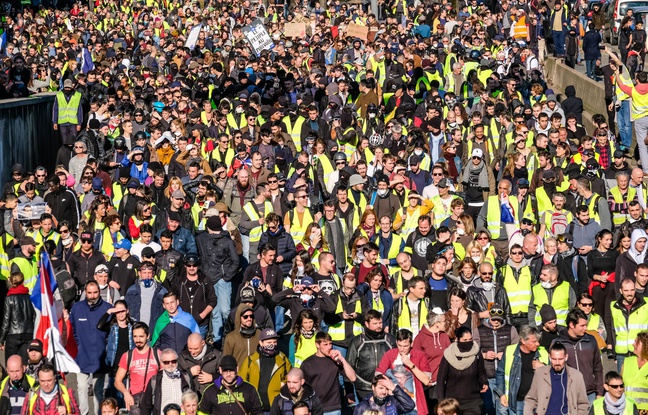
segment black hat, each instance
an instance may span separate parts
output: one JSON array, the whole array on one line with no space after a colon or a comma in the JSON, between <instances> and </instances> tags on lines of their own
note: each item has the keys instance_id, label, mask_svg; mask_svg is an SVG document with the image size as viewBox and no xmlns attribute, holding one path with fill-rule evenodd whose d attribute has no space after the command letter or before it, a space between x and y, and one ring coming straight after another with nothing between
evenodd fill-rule
<instances>
[{"instance_id":1,"label":"black hat","mask_svg":"<svg viewBox=\"0 0 648 415\"><path fill-rule=\"evenodd\" d=\"M181 217L179 213L171 210L169 210L168 213L168 219L174 221L181 222Z\"/></svg>"},{"instance_id":2,"label":"black hat","mask_svg":"<svg viewBox=\"0 0 648 415\"><path fill-rule=\"evenodd\" d=\"M254 303L255 297L255 291L254 287L250 286L244 286L240 291L240 299L241 303Z\"/></svg>"},{"instance_id":3,"label":"black hat","mask_svg":"<svg viewBox=\"0 0 648 415\"><path fill-rule=\"evenodd\" d=\"M200 264L200 257L197 253L193 252L189 252L191 253L187 253L184 257L184 263L187 265L196 265Z\"/></svg>"},{"instance_id":4,"label":"black hat","mask_svg":"<svg viewBox=\"0 0 648 415\"><path fill-rule=\"evenodd\" d=\"M546 304L543 304L540 310L540 315L542 319L542 324L544 324L550 321L552 321L557 319L557 317L556 313L554 309L551 305L544 303Z\"/></svg>"},{"instance_id":5,"label":"black hat","mask_svg":"<svg viewBox=\"0 0 648 415\"><path fill-rule=\"evenodd\" d=\"M207 229L211 230L215 232L222 231L222 225L221 218L218 216L212 216L207 219L206 224Z\"/></svg>"},{"instance_id":6,"label":"black hat","mask_svg":"<svg viewBox=\"0 0 648 415\"><path fill-rule=\"evenodd\" d=\"M153 248L149 247L145 247L141 252L141 256L142 258L147 257L147 258L154 257L155 255Z\"/></svg>"},{"instance_id":7,"label":"black hat","mask_svg":"<svg viewBox=\"0 0 648 415\"><path fill-rule=\"evenodd\" d=\"M238 366L236 359L231 355L227 355L222 358L222 359L219 366L221 370L226 371L236 371Z\"/></svg>"},{"instance_id":8,"label":"black hat","mask_svg":"<svg viewBox=\"0 0 648 415\"><path fill-rule=\"evenodd\" d=\"M41 353L43 353L43 344L41 340L37 339L33 339L29 344L27 351L37 351Z\"/></svg>"}]
</instances>

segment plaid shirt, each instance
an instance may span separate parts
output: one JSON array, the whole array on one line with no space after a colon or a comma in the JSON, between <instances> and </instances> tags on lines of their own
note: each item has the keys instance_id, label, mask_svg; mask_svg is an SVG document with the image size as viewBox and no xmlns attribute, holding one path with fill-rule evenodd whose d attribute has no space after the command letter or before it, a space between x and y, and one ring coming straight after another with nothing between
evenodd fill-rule
<instances>
[{"instance_id":1,"label":"plaid shirt","mask_svg":"<svg viewBox=\"0 0 648 415\"><path fill-rule=\"evenodd\" d=\"M59 385L59 396L55 397L48 405L40 396L41 391L39 387L34 391L27 394L21 411L21 415L58 415L58 411L57 407L60 405L65 405L64 397L60 395L61 389ZM79 415L80 411L72 390L68 388L67 391L69 398L70 411L66 415ZM34 405L32 413L30 410L30 402L34 392L39 395Z\"/></svg>"},{"instance_id":2,"label":"plaid shirt","mask_svg":"<svg viewBox=\"0 0 648 415\"><path fill-rule=\"evenodd\" d=\"M598 161L600 165L603 169L608 169L610 166L610 148L609 144L606 143L605 145L601 146L597 143L595 146L596 151L599 155L599 159Z\"/></svg>"}]
</instances>

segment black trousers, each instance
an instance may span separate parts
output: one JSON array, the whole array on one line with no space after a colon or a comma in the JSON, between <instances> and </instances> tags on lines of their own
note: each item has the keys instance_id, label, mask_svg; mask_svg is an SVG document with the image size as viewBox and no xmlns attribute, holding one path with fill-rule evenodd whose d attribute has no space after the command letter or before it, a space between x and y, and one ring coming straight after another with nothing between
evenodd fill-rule
<instances>
[{"instance_id":1,"label":"black trousers","mask_svg":"<svg viewBox=\"0 0 648 415\"><path fill-rule=\"evenodd\" d=\"M20 355L25 365L28 361L27 348L29 344L33 338L33 333L25 333L23 334L11 334L7 336L5 343L5 358L7 361L9 357L13 355Z\"/></svg>"}]
</instances>

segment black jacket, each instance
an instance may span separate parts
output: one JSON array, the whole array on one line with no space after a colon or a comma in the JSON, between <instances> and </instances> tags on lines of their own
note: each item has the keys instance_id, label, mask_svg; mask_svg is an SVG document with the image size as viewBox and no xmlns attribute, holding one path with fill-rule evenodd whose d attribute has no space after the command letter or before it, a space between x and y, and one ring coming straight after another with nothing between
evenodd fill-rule
<instances>
[{"instance_id":1,"label":"black jacket","mask_svg":"<svg viewBox=\"0 0 648 415\"><path fill-rule=\"evenodd\" d=\"M44 197L44 201L51 207L53 216L60 222L64 220L68 221L71 229L76 229L80 219L80 209L78 199L73 191L61 186L57 191L47 193Z\"/></svg>"},{"instance_id":2,"label":"black jacket","mask_svg":"<svg viewBox=\"0 0 648 415\"><path fill-rule=\"evenodd\" d=\"M272 300L274 304L282 306L289 310L290 316L294 321L302 310L306 309L304 306L299 293L295 293L292 288L277 293L272 296ZM336 304L331 297L322 291L316 294L315 295L315 301L309 309L316 315L319 321L323 321L324 313L333 313L336 308Z\"/></svg>"},{"instance_id":3,"label":"black jacket","mask_svg":"<svg viewBox=\"0 0 648 415\"><path fill-rule=\"evenodd\" d=\"M179 356L178 364L181 371L182 370L189 374L193 383L192 390L199 392L201 396L204 391L211 383L205 384L199 384L197 376L191 375L191 368L195 366L199 366L202 372L212 374L215 378L218 372L218 367L222 357L222 353L206 343L205 347L207 348L205 354L201 360L198 360L192 356L186 348Z\"/></svg>"},{"instance_id":4,"label":"black jacket","mask_svg":"<svg viewBox=\"0 0 648 415\"><path fill-rule=\"evenodd\" d=\"M155 256L155 264L162 269L167 273L165 281L167 281L171 284L173 284L177 276L182 268L183 262L183 255L178 251L172 248L166 251L162 250L158 251Z\"/></svg>"},{"instance_id":5,"label":"black jacket","mask_svg":"<svg viewBox=\"0 0 648 415\"><path fill-rule=\"evenodd\" d=\"M104 255L100 252L93 249L92 253L89 256L84 254L81 250L75 251L67 261L71 275L75 280L79 287L83 287L89 281L94 281L94 271L97 266L101 264L107 264Z\"/></svg>"},{"instance_id":6,"label":"black jacket","mask_svg":"<svg viewBox=\"0 0 648 415\"><path fill-rule=\"evenodd\" d=\"M292 397L287 385L283 385L281 388L280 393L273 402L270 411L270 415L292 415L292 409L295 402ZM321 402L311 387L308 383L304 383L303 387L303 392L300 400L306 402L311 410L311 415L323 415Z\"/></svg>"},{"instance_id":7,"label":"black jacket","mask_svg":"<svg viewBox=\"0 0 648 415\"><path fill-rule=\"evenodd\" d=\"M259 247L260 247L267 242L276 240L276 256L283 256L283 262L277 264L284 275L288 275L292 268L292 262L296 254L296 248L291 235L285 231L285 228L281 225L278 231L273 237L268 230L262 233L259 242Z\"/></svg>"},{"instance_id":8,"label":"black jacket","mask_svg":"<svg viewBox=\"0 0 648 415\"><path fill-rule=\"evenodd\" d=\"M190 293L187 284L188 281L185 275L175 279L173 290L178 296L179 304L182 309L193 316L199 326L207 324L211 317L211 313L204 319L200 318L200 314L208 306L216 307L217 302L217 298L215 293L213 284L204 275L199 273L196 292Z\"/></svg>"},{"instance_id":9,"label":"black jacket","mask_svg":"<svg viewBox=\"0 0 648 415\"><path fill-rule=\"evenodd\" d=\"M8 335L23 334L33 334L36 315L28 293L20 294L13 294L9 293L5 299L4 306L4 318L2 322L2 326L0 332L0 343L4 344ZM24 290L26 288L22 286Z\"/></svg>"},{"instance_id":10,"label":"black jacket","mask_svg":"<svg viewBox=\"0 0 648 415\"><path fill-rule=\"evenodd\" d=\"M165 370L161 370L150 380L143 394L140 404L140 415L156 415L161 413L162 408L160 407L162 388L162 378L165 374ZM191 380L189 374L180 370L181 387L182 393L191 388Z\"/></svg>"},{"instance_id":11,"label":"black jacket","mask_svg":"<svg viewBox=\"0 0 648 415\"><path fill-rule=\"evenodd\" d=\"M599 350L596 339L591 335L587 333L581 338L572 338L568 333L567 329L563 329L559 334L555 341L560 341L567 348L567 365L579 371L583 376L587 393L596 393L596 395L603 396L605 392L603 385L604 381L603 369L600 350Z\"/></svg>"},{"instance_id":12,"label":"black jacket","mask_svg":"<svg viewBox=\"0 0 648 415\"><path fill-rule=\"evenodd\" d=\"M566 115L571 113L575 115L577 119L577 123L582 124L583 103L582 99L577 97L575 87L570 85L565 88L565 93L568 98L561 102L561 106L566 116ZM598 36L598 32L589 31L586 35L586 37L591 33L590 37L594 35ZM593 46L598 53L598 47L599 42L595 42ZM587 54L588 50L583 52Z\"/></svg>"},{"instance_id":13,"label":"black jacket","mask_svg":"<svg viewBox=\"0 0 648 415\"><path fill-rule=\"evenodd\" d=\"M236 300L235 304L238 305L240 302L240 290L247 282L251 282L255 277L258 278L266 284L270 285L273 294L280 292L283 287L283 273L280 267L275 264L269 265L266 270L266 275L264 279L262 272L260 261L258 261L246 267L241 285L237 291ZM262 306L270 307L273 306L272 299L272 295L265 290L261 292L257 289L255 289L255 299L256 303Z\"/></svg>"},{"instance_id":14,"label":"black jacket","mask_svg":"<svg viewBox=\"0 0 648 415\"><path fill-rule=\"evenodd\" d=\"M201 259L201 270L203 274L209 276L214 284L222 279L229 282L237 274L239 267L239 257L236 251L234 242L227 231L221 231L220 233L214 234L207 232L203 232L196 237L196 245Z\"/></svg>"},{"instance_id":15,"label":"black jacket","mask_svg":"<svg viewBox=\"0 0 648 415\"><path fill-rule=\"evenodd\" d=\"M477 313L488 310L488 301L481 286L480 281L476 281L476 285L470 286L466 292L467 296L466 307L472 311ZM495 290L494 302L498 304L503 308L506 322L511 325L511 309L507 294L503 287L498 283L494 283L493 290Z\"/></svg>"},{"instance_id":16,"label":"black jacket","mask_svg":"<svg viewBox=\"0 0 648 415\"><path fill-rule=\"evenodd\" d=\"M205 389L204 393L199 405L198 411L208 415L218 415L222 414L237 415L261 415L263 412L262 404L258 393L254 386L244 381L238 376L234 386L227 388L222 382L222 377L219 377ZM232 394L243 397L239 400L231 399Z\"/></svg>"},{"instance_id":17,"label":"black jacket","mask_svg":"<svg viewBox=\"0 0 648 415\"><path fill-rule=\"evenodd\" d=\"M480 351L484 353L489 351L493 351L497 353L504 352L507 346L518 342L519 340L515 327L504 323L499 329L495 330L490 324L486 323L487 324L482 324L477 327L477 336L473 336L479 339ZM502 364L502 360L488 360L484 359L484 363L486 374L488 378L496 378L496 364Z\"/></svg>"},{"instance_id":18,"label":"black jacket","mask_svg":"<svg viewBox=\"0 0 648 415\"><path fill-rule=\"evenodd\" d=\"M386 333L379 338L374 339L364 333L357 336L353 337L349 345L347 356L347 361L356 373L356 380L355 385L356 389L363 391L372 391L371 384L376 370L383 356L387 351L396 347L396 340L394 336Z\"/></svg>"}]
</instances>

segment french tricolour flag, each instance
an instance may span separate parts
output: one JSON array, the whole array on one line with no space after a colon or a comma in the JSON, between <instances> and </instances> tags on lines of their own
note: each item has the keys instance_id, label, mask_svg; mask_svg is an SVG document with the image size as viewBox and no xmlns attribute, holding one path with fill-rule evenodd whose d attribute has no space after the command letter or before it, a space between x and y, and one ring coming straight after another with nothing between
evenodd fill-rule
<instances>
[{"instance_id":1,"label":"french tricolour flag","mask_svg":"<svg viewBox=\"0 0 648 415\"><path fill-rule=\"evenodd\" d=\"M40 315L37 321L37 325L35 337L43 342L43 353L47 356L50 361L54 363L58 371L66 373L79 373L80 369L76 363L64 348L61 342L55 303L53 294L57 288L57 284L54 271L48 254L42 251L39 266L39 277L33 290L32 289L31 300Z\"/></svg>"}]
</instances>

